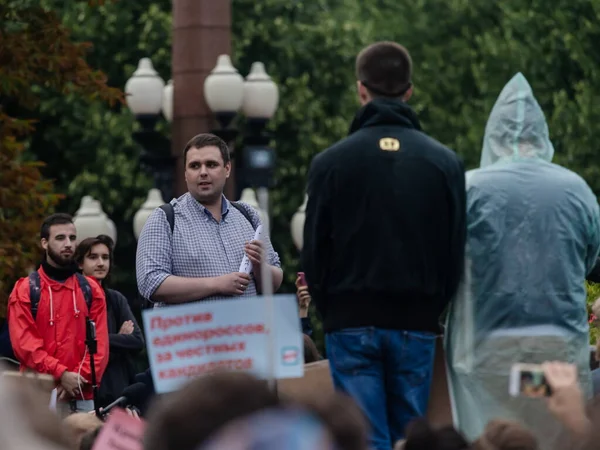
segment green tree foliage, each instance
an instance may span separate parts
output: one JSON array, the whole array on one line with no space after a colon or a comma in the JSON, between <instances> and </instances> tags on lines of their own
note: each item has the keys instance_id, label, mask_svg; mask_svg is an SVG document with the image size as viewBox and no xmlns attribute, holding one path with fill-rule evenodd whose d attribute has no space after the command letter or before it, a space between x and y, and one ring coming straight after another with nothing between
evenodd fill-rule
<instances>
[{"instance_id":1,"label":"green tree foliage","mask_svg":"<svg viewBox=\"0 0 600 450\"><path fill-rule=\"evenodd\" d=\"M232 0L233 60L241 73L247 73L253 61L263 61L280 88L280 107L271 125L278 156L277 184L272 194L273 239L286 267L285 289L291 292L299 259L290 237L289 220L302 201L306 173L313 155L345 136L358 105L355 94L354 57L363 46L377 40L394 40L405 45L413 55L415 95L410 102L419 114L425 131L462 155L468 168L478 167L485 121L504 84L519 70L528 78L548 119L551 135L556 148L555 161L581 174L598 194L600 190L599 166L594 153L599 110L593 106L600 95L600 55L598 22L600 7L598 0L567 1L517 0L422 0L410 2L375 0L360 2L353 0ZM135 244L131 230L131 217L144 198L151 179L137 170L138 150L130 138L135 123L127 109L110 108L100 103L87 106L72 96L58 96L43 92L39 131L30 149L38 158L49 163L45 173L56 179L58 188L68 196L63 206L73 213L82 195L89 193L100 199L120 231L116 258L121 270L130 278L116 280L134 290L133 267ZM64 2L59 11L75 38L95 44L88 61L108 74L110 86L122 87L141 57L150 56L163 79L170 78L171 1L155 0L148 2L108 2L92 10L78 2Z\"/></svg>"},{"instance_id":2,"label":"green tree foliage","mask_svg":"<svg viewBox=\"0 0 600 450\"><path fill-rule=\"evenodd\" d=\"M0 46L0 178L2 182L0 193L0 317L5 317L8 294L17 278L24 276L39 258L38 248L40 223L58 201L60 197L54 193L52 183L42 178L40 173L41 163L29 161L24 157L24 150L35 128L34 112L40 105L42 89L60 95L66 95L86 101L96 100L114 103L122 99L120 90L108 88L102 73L91 68L84 60L89 45L73 43L69 32L54 12L49 11L30 1L0 3L0 35L2 40Z\"/></svg>"},{"instance_id":3,"label":"green tree foliage","mask_svg":"<svg viewBox=\"0 0 600 450\"><path fill-rule=\"evenodd\" d=\"M590 317L590 343L595 345L600 337L600 317L593 317L592 306L597 299L600 299L600 284L596 283L592 283L586 282L587 296L587 305L588 313Z\"/></svg>"},{"instance_id":4,"label":"green tree foliage","mask_svg":"<svg viewBox=\"0 0 600 450\"><path fill-rule=\"evenodd\" d=\"M101 102L88 103L73 95L61 95L44 89L39 93L43 100L36 116L40 123L29 150L38 159L46 163L43 174L54 179L57 190L66 196L57 209L74 213L84 195L91 195L102 203L104 210L116 224L118 235L117 247L115 253L117 269L112 282L130 297L136 292L135 279L135 255L136 243L132 229L132 219L152 185L151 178L138 167L139 149L132 139L132 132L137 125L129 110L121 105L111 107ZM117 1L105 2L99 6L91 7L84 2L55 2L54 8L62 17L63 24L70 29L75 40L94 43L86 58L90 64L101 69L107 76L109 85L121 90L142 57L150 56L156 69L165 79L169 78L170 62L171 1L163 0L150 3ZM168 126L163 122L159 126L168 134Z\"/></svg>"}]
</instances>

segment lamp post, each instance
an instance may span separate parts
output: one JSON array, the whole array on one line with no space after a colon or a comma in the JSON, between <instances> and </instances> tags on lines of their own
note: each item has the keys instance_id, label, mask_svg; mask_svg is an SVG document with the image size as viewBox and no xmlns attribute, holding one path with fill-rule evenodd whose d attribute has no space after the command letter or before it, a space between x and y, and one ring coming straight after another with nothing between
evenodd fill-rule
<instances>
[{"instance_id":1,"label":"lamp post","mask_svg":"<svg viewBox=\"0 0 600 450\"><path fill-rule=\"evenodd\" d=\"M243 169L243 164L235 154L234 143L241 131L232 125L240 110L246 118L243 136L244 146L268 146L270 138L265 134L265 127L277 110L279 95L277 86L266 72L264 64L260 62L253 63L249 75L244 79L233 65L229 55L222 54L218 58L215 66L204 82L204 99L219 124L219 128L210 131L223 139L232 150L232 173L225 188L225 195L232 200L238 198L243 188L251 183L242 183L239 174ZM137 237L149 215L145 208L149 205L161 206L157 203L159 198L169 201L173 196L174 174L174 159L170 153L171 141L154 128L161 114L169 123L173 117L173 94L174 86L171 80L166 84L154 69L150 58L143 58L125 87L127 104L140 124L141 130L133 133L133 138L142 147L141 162L154 177L155 187L160 191L161 197L151 191L134 224L134 232ZM264 211L258 209L262 219L268 220Z\"/></svg>"},{"instance_id":2,"label":"lamp post","mask_svg":"<svg viewBox=\"0 0 600 450\"><path fill-rule=\"evenodd\" d=\"M146 200L141 207L134 216L133 225L134 234L136 239L138 239L142 231L144 225L148 218L156 208L160 207L161 205L165 203L162 197L160 190L154 188L149 191Z\"/></svg>"},{"instance_id":3,"label":"lamp post","mask_svg":"<svg viewBox=\"0 0 600 450\"><path fill-rule=\"evenodd\" d=\"M117 237L116 228L114 222L105 214L99 201L95 200L90 196L84 196L81 201L80 207L74 215L74 221L77 231L77 238L78 242L90 237L95 237L101 234L110 236L116 245Z\"/></svg>"},{"instance_id":4,"label":"lamp post","mask_svg":"<svg viewBox=\"0 0 600 450\"><path fill-rule=\"evenodd\" d=\"M243 188L240 198L240 201L247 204L256 210L259 214L262 223L270 219L269 218L265 211L260 207L256 193L253 188Z\"/></svg>"},{"instance_id":5,"label":"lamp post","mask_svg":"<svg viewBox=\"0 0 600 450\"><path fill-rule=\"evenodd\" d=\"M139 62L138 67L126 84L125 89L127 105L135 116L140 125L140 130L133 133L133 140L141 146L140 162L142 167L154 176L154 186L161 191L162 197L168 199L173 198L174 171L174 159L171 154L171 140L155 129L156 124L161 114L170 122L173 116L173 84L171 80L165 85L163 80L154 69L151 60L143 57Z\"/></svg>"},{"instance_id":6,"label":"lamp post","mask_svg":"<svg viewBox=\"0 0 600 450\"><path fill-rule=\"evenodd\" d=\"M219 123L220 128L210 131L226 141L231 148L240 131L232 126L232 122L241 110L246 119L246 125L243 130L243 141L244 147L253 145L268 146L270 138L265 134L265 128L268 122L276 112L279 100L279 94L277 84L268 75L262 62L256 62L252 64L250 72L244 80L232 63L229 55L220 55L215 66L210 75L206 78L204 86L204 93L207 104ZM244 177L242 160L234 149L232 153L234 173L231 178L234 184L230 187L228 196L236 198L248 184L242 182Z\"/></svg>"}]
</instances>

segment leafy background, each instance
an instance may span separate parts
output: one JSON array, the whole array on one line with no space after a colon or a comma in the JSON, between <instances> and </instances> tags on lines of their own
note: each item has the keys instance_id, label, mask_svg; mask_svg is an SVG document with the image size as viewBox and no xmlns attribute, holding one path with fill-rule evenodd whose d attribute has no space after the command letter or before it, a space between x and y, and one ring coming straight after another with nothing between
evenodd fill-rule
<instances>
[{"instance_id":1,"label":"leafy background","mask_svg":"<svg viewBox=\"0 0 600 450\"><path fill-rule=\"evenodd\" d=\"M281 255L285 270L284 291L292 291L299 256L290 239L289 220L302 201L307 169L312 156L345 135L358 102L355 98L353 68L355 55L363 46L376 40L393 40L404 44L413 55L415 94L411 103L418 113L425 131L461 154L468 168L477 167L486 119L501 88L517 72L522 72L529 80L547 117L556 152L555 161L581 174L598 195L600 188L596 138L599 131L600 109L595 106L600 99L600 28L596 26L600 17L600 0L567 1L517 0L416 0L408 3L389 0L232 0L233 62L244 75L253 61L261 60L280 87L280 107L271 125L279 161L272 199L273 243ZM132 230L132 219L151 186L151 179L138 169L139 150L130 137L137 124L124 106L51 89L44 83L33 83L31 88L42 100L30 116L37 121L34 133L26 140L26 158L44 162L43 176L54 181L55 191L63 196L57 208L74 214L84 194L97 197L118 228L114 285L131 299L135 294L135 240ZM167 0L136 2L116 1L90 7L87 1L45 1L41 5L57 14L76 42L90 42L93 46L86 59L90 66L105 72L108 86L122 88L141 58L149 56L163 79L170 79L171 45L171 2ZM8 2L11 8L35 2ZM162 121L159 125L168 136L169 125Z\"/></svg>"}]
</instances>

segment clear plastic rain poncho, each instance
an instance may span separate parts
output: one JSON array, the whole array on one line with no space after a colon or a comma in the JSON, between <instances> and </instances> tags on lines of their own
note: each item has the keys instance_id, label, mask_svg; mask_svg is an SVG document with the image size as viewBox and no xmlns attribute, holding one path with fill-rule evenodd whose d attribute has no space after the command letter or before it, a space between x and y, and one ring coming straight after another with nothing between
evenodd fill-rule
<instances>
[{"instance_id":1,"label":"clear plastic rain poncho","mask_svg":"<svg viewBox=\"0 0 600 450\"><path fill-rule=\"evenodd\" d=\"M518 73L503 89L491 113L486 127L480 168L467 172L467 216L468 232L464 280L449 313L445 343L448 366L449 386L456 426L472 439L477 438L492 418L516 419L536 433L543 450L556 440L562 430L549 415L544 402L538 399L514 398L509 396L509 374L513 362L541 363L550 359L577 363L585 392L591 392L585 277L593 267L600 248L599 211L597 199L585 182L576 174L551 162L554 151L544 116L525 77Z\"/></svg>"}]
</instances>

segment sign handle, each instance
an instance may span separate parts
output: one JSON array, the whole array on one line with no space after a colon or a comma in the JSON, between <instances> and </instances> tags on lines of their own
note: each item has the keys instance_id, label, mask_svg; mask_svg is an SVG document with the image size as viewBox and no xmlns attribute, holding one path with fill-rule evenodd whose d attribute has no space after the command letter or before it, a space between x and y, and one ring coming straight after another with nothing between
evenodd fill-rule
<instances>
[{"instance_id":1,"label":"sign handle","mask_svg":"<svg viewBox=\"0 0 600 450\"><path fill-rule=\"evenodd\" d=\"M275 355L275 351L274 344L275 340L274 335L274 303L272 274L265 254L261 261L261 273L262 295L265 299L266 315L266 326L268 331L267 342L268 368L268 379L269 388L274 391L276 390ZM270 239L269 208L269 193L267 188L263 187L257 189L257 194L259 206L266 216L263 224L263 236Z\"/></svg>"}]
</instances>

